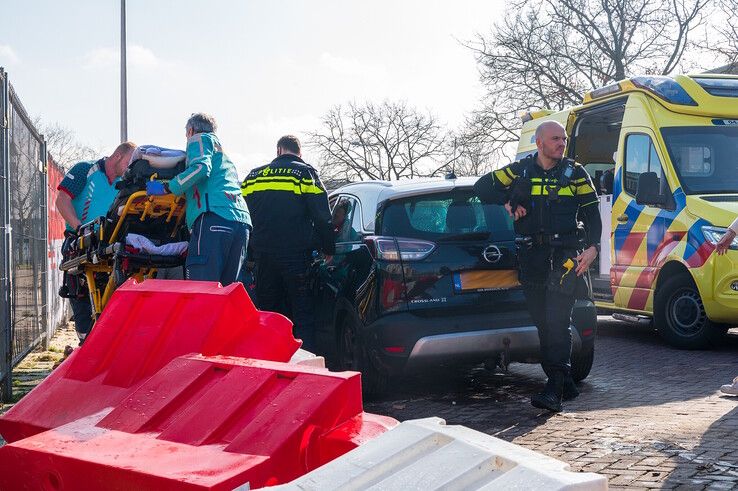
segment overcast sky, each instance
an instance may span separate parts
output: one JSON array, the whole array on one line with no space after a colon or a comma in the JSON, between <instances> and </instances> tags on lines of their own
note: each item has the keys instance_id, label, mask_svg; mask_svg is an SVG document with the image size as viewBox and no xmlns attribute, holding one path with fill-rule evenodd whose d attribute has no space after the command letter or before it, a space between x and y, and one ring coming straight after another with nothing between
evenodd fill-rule
<instances>
[{"instance_id":1,"label":"overcast sky","mask_svg":"<svg viewBox=\"0 0 738 491\"><path fill-rule=\"evenodd\" d=\"M504 7L502 1L378 0L359 2L345 0L261 1L128 0L129 138L139 144L154 144L179 148L184 147L184 123L191 112L211 112L219 121L219 134L226 151L243 171L272 159L278 137L291 131L299 136L318 127L320 117L334 104L356 101L406 100L420 109L429 110L454 129L479 99L481 92L474 55L459 43L473 38L477 32L487 32ZM29 113L74 129L80 141L109 152L119 141L119 0L0 0L0 61Z\"/></svg>"}]
</instances>

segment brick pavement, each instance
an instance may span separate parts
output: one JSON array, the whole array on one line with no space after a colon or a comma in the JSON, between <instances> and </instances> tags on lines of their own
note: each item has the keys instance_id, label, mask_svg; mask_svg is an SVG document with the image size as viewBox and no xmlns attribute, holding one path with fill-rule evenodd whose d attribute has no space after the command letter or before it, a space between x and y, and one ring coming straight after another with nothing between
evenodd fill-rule
<instances>
[{"instance_id":1,"label":"brick pavement","mask_svg":"<svg viewBox=\"0 0 738 491\"><path fill-rule=\"evenodd\" d=\"M714 351L679 351L666 346L648 329L601 318L595 363L591 376L581 384L582 395L576 400L566 403L564 412L554 416L530 406L529 395L542 387L545 376L538 365L513 364L508 374L492 373L483 369L443 371L402 381L383 399L365 403L366 411L389 415L401 420L434 416L445 418L449 424L462 424L568 462L574 470L598 472L608 476L611 489L738 489L738 399L719 395L719 386L738 374L738 330L733 330L721 349ZM75 340L71 324L52 340L53 351L32 353L15 371L15 388L19 393L26 392L46 376L65 345ZM10 406L0 407L0 414Z\"/></svg>"},{"instance_id":2,"label":"brick pavement","mask_svg":"<svg viewBox=\"0 0 738 491\"><path fill-rule=\"evenodd\" d=\"M512 364L509 374L494 374L481 368L413 378L398 383L386 397L364 404L367 411L389 415L401 420L434 416L445 418L449 424L462 424L565 461L575 470L598 472L608 476L611 489L738 489L738 398L719 395L719 387L738 374L738 330L732 330L723 347L715 351L681 351L665 346L651 329L600 318L595 361L591 376L582 383L580 398L565 404L563 413L551 415L529 405L529 395L542 387L546 377L538 365Z\"/></svg>"}]
</instances>

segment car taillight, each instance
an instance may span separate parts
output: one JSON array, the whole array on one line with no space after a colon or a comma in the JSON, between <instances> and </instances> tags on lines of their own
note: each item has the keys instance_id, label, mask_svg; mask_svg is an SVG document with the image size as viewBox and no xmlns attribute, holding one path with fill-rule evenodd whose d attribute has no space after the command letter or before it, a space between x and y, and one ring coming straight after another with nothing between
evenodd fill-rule
<instances>
[{"instance_id":1,"label":"car taillight","mask_svg":"<svg viewBox=\"0 0 738 491\"><path fill-rule=\"evenodd\" d=\"M389 347L384 347L384 349L387 353L396 354L400 354L405 352L405 347L401 346L387 346Z\"/></svg>"},{"instance_id":2,"label":"car taillight","mask_svg":"<svg viewBox=\"0 0 738 491\"><path fill-rule=\"evenodd\" d=\"M434 243L416 239L398 238L375 236L365 238L365 242L376 259L390 261L416 261L424 259L432 253L436 246Z\"/></svg>"}]
</instances>

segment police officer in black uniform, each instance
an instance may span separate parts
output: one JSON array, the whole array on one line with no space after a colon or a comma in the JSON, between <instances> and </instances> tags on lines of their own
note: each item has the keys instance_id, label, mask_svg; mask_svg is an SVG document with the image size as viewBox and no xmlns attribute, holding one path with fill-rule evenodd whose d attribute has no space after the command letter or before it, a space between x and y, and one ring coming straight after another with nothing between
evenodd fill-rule
<instances>
[{"instance_id":1,"label":"police officer in black uniform","mask_svg":"<svg viewBox=\"0 0 738 491\"><path fill-rule=\"evenodd\" d=\"M562 399L567 400L579 396L570 371L571 340L570 321L576 293L587 289L582 276L598 255L601 229L598 198L589 175L581 165L563 156L567 139L564 127L556 121L547 121L538 126L535 135L538 152L480 178L474 188L483 201L503 205L515 221L516 241L518 245L519 275L530 313L538 330L543 368L548 377L544 391L531 397L533 406L556 412L561 410Z\"/></svg>"},{"instance_id":2,"label":"police officer in black uniform","mask_svg":"<svg viewBox=\"0 0 738 491\"><path fill-rule=\"evenodd\" d=\"M267 165L253 169L242 183L241 189L252 219L253 230L250 245L256 259L256 299L260 309L290 314L294 325L295 336L303 340L303 349L315 351L315 315L310 287L310 274L313 251L320 251L331 256L336 249L327 194L314 168L302 160L300 142L295 136L289 135L280 138L277 144L277 158Z\"/></svg>"}]
</instances>

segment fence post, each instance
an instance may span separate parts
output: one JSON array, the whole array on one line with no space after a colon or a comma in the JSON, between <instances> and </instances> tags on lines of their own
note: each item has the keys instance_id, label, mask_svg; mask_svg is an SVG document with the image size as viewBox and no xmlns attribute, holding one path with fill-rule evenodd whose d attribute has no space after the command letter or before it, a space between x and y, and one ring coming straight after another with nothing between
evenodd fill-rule
<instances>
[{"instance_id":1,"label":"fence post","mask_svg":"<svg viewBox=\"0 0 738 491\"><path fill-rule=\"evenodd\" d=\"M51 300L49 296L50 270L48 247L49 213L48 192L48 159L47 144L44 135L40 135L42 140L41 147L41 154L40 158L42 166L42 182L41 205L43 212L43 246L38 248L44 252L42 259L44 267L44 272L40 275L43 279L43 288L40 289L42 297L41 302L41 325L45 332L42 342L42 348L48 349L53 333L53 329L50 312Z\"/></svg>"},{"instance_id":2,"label":"fence post","mask_svg":"<svg viewBox=\"0 0 738 491\"><path fill-rule=\"evenodd\" d=\"M0 115L0 169L2 180L0 184L0 254L0 307L0 335L0 398L4 402L10 402L12 398L12 311L11 256L10 201L9 168L10 158L9 139L10 112L9 101L9 82L6 72L0 67L0 107L2 111Z\"/></svg>"}]
</instances>

